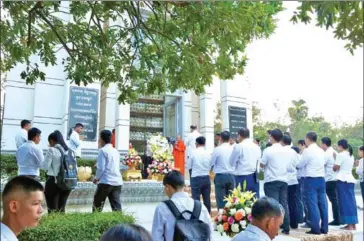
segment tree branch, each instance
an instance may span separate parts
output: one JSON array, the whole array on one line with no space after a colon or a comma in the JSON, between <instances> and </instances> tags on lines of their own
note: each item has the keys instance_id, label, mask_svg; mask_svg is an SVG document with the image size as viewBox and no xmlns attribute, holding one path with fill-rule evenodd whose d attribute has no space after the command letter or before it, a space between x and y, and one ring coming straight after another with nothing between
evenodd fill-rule
<instances>
[{"instance_id":1,"label":"tree branch","mask_svg":"<svg viewBox=\"0 0 364 241\"><path fill-rule=\"evenodd\" d=\"M42 2L40 1L38 1L29 12L28 15L28 36L27 45L30 46L31 42L31 28L33 12L39 8L42 7Z\"/></svg>"},{"instance_id":2,"label":"tree branch","mask_svg":"<svg viewBox=\"0 0 364 241\"><path fill-rule=\"evenodd\" d=\"M93 17L91 18L97 27L98 27L101 34L106 44L108 44L108 40L105 34L101 25L100 20L97 14L96 13L95 9L91 2L87 1L87 2L90 6L92 12L90 13L95 16L97 21L97 24L96 21L94 21ZM95 3L96 5L96 2Z\"/></svg>"}]
</instances>

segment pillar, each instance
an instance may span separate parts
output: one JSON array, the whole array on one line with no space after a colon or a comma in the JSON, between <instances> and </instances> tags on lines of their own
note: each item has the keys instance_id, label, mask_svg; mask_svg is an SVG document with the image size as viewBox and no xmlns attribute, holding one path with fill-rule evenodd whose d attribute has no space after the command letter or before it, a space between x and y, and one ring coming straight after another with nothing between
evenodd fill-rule
<instances>
[{"instance_id":1,"label":"pillar","mask_svg":"<svg viewBox=\"0 0 364 241\"><path fill-rule=\"evenodd\" d=\"M182 111L183 119L182 123L183 139L185 139L190 132L190 127L192 124L196 124L197 126L197 123L192 123L192 96L191 92L186 92L188 93L183 93L182 98Z\"/></svg>"},{"instance_id":2,"label":"pillar","mask_svg":"<svg viewBox=\"0 0 364 241\"><path fill-rule=\"evenodd\" d=\"M214 147L214 107L215 105L213 99L212 87L211 86L207 86L206 88L205 86L205 92L204 94L200 96L200 132L206 139L206 149L211 152L213 151Z\"/></svg>"},{"instance_id":3,"label":"pillar","mask_svg":"<svg viewBox=\"0 0 364 241\"><path fill-rule=\"evenodd\" d=\"M130 136L130 104L119 104L117 98L120 93L118 89L116 92L116 97L115 101L116 105L115 126L116 141L115 146L116 144L116 149L120 152L127 152L129 148Z\"/></svg>"},{"instance_id":4,"label":"pillar","mask_svg":"<svg viewBox=\"0 0 364 241\"><path fill-rule=\"evenodd\" d=\"M100 105L100 124L99 131L106 129L111 131L111 130L115 128L116 121L116 111L115 111L118 105L117 101L116 100L116 92L117 87L115 83L111 83L108 88L104 87L101 88Z\"/></svg>"}]
</instances>

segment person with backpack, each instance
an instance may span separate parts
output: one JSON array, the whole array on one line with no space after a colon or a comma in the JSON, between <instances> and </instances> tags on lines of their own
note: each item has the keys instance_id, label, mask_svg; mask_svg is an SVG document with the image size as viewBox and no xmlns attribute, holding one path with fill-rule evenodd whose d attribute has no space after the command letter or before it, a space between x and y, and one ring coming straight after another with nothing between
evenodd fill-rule
<instances>
[{"instance_id":1,"label":"person with backpack","mask_svg":"<svg viewBox=\"0 0 364 241\"><path fill-rule=\"evenodd\" d=\"M68 154L68 152L72 152L68 147L65 142L62 134L57 130L48 136L49 148L45 158L43 169L45 170L47 175L47 179L45 185L45 197L48 209L48 213L57 212L64 213L67 200L72 190L72 186L68 188L64 186L64 168L67 164L67 160L72 159L72 155L70 158L66 158ZM76 164L70 164L73 170L76 171ZM74 177L77 185L77 175L75 172ZM73 160L76 163L74 157Z\"/></svg>"},{"instance_id":2,"label":"person with backpack","mask_svg":"<svg viewBox=\"0 0 364 241\"><path fill-rule=\"evenodd\" d=\"M159 204L155 210L152 229L152 237L153 241L210 241L213 230L212 222L207 208L199 201L191 199L188 194L183 192L185 184L184 176L179 171L173 170L165 175L163 180L164 190L169 199Z\"/></svg>"}]
</instances>

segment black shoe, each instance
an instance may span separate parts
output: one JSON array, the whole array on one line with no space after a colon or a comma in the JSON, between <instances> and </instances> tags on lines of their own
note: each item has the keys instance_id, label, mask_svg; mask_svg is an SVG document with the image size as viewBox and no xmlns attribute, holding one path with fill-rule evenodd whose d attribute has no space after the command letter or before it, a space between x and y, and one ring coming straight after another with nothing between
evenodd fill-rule
<instances>
[{"instance_id":1,"label":"black shoe","mask_svg":"<svg viewBox=\"0 0 364 241\"><path fill-rule=\"evenodd\" d=\"M289 231L285 230L282 230L282 233L288 235L289 235L290 231L288 230Z\"/></svg>"},{"instance_id":2,"label":"black shoe","mask_svg":"<svg viewBox=\"0 0 364 241\"><path fill-rule=\"evenodd\" d=\"M337 221L333 221L331 222L327 225L334 226L340 226L340 223L336 222Z\"/></svg>"},{"instance_id":3,"label":"black shoe","mask_svg":"<svg viewBox=\"0 0 364 241\"><path fill-rule=\"evenodd\" d=\"M311 232L313 231L309 231L307 232L306 233L306 234L319 235L322 233Z\"/></svg>"}]
</instances>

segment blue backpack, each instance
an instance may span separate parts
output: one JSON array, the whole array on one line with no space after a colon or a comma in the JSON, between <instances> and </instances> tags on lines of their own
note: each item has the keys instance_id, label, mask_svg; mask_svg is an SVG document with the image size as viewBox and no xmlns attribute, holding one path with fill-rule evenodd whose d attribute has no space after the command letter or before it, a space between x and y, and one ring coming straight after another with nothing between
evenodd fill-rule
<instances>
[{"instance_id":1,"label":"blue backpack","mask_svg":"<svg viewBox=\"0 0 364 241\"><path fill-rule=\"evenodd\" d=\"M64 152L61 148L57 147L56 148L60 151L61 155L61 163L60 170L56 178L56 183L59 188L63 190L72 190L76 188L77 186L78 179L77 174L77 164L76 157L73 151L68 149L68 153L64 153Z\"/></svg>"}]
</instances>

